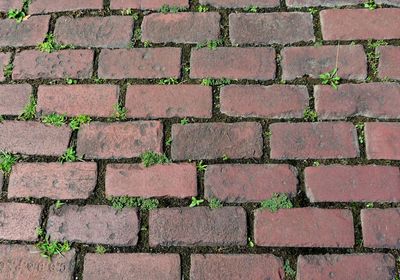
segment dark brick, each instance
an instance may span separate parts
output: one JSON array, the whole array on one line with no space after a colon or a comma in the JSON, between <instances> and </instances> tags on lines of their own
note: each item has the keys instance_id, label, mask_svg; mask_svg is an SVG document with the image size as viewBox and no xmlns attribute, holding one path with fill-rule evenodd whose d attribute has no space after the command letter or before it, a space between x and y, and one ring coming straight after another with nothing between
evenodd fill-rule
<instances>
[{"instance_id":1,"label":"dark brick","mask_svg":"<svg viewBox=\"0 0 400 280\"><path fill-rule=\"evenodd\" d=\"M322 158L326 159L333 158L356 158L359 154L359 149L357 135L355 127L351 123L341 122L321 122L319 123L275 123L270 126L271 136L270 142L271 148L271 158L276 159L303 159Z\"/></svg>"},{"instance_id":2,"label":"dark brick","mask_svg":"<svg viewBox=\"0 0 400 280\"><path fill-rule=\"evenodd\" d=\"M378 122L374 123L370 122L365 124L366 155L368 159L381 159L396 160L400 160L400 147L399 143L400 139L400 123L390 123Z\"/></svg>"},{"instance_id":3,"label":"dark brick","mask_svg":"<svg viewBox=\"0 0 400 280\"><path fill-rule=\"evenodd\" d=\"M0 52L0 82L4 81L7 78L4 75L4 71L3 71L5 67L9 64L11 57L11 53L4 53Z\"/></svg>"},{"instance_id":4,"label":"dark brick","mask_svg":"<svg viewBox=\"0 0 400 280\"><path fill-rule=\"evenodd\" d=\"M344 119L348 117L361 116L373 118L380 118L384 119L391 118L400 118L400 113L398 109L400 106L400 85L396 83L368 83L364 84L344 84L339 86L338 90L333 89L331 86L316 85L314 89L316 111L321 119Z\"/></svg>"},{"instance_id":5,"label":"dark brick","mask_svg":"<svg viewBox=\"0 0 400 280\"><path fill-rule=\"evenodd\" d=\"M292 80L307 75L313 78L319 78L320 74L328 72L335 68L338 68L338 76L344 79L364 80L367 76L367 62L363 47L364 46L358 45L352 46L343 46L293 47L285 48L282 52L282 66L283 70L282 77L283 80Z\"/></svg>"},{"instance_id":6,"label":"dark brick","mask_svg":"<svg viewBox=\"0 0 400 280\"><path fill-rule=\"evenodd\" d=\"M109 159L130 158L137 157L144 152L149 150L157 152L162 152L162 145L163 131L162 124L157 121L140 121L136 122L106 123L97 122L93 122L87 125L83 125L78 132L77 147L77 154L86 158L93 159Z\"/></svg>"},{"instance_id":7,"label":"dark brick","mask_svg":"<svg viewBox=\"0 0 400 280\"><path fill-rule=\"evenodd\" d=\"M197 196L197 176L195 164L184 163L178 164L155 165L147 168L140 164L111 164L107 166L105 186L105 191L107 196L111 196L150 197L173 197L180 198L193 197ZM131 183L135 182L134 187Z\"/></svg>"},{"instance_id":8,"label":"dark brick","mask_svg":"<svg viewBox=\"0 0 400 280\"><path fill-rule=\"evenodd\" d=\"M255 243L260 246L277 247L342 247L351 248L354 244L354 239L353 218L350 210L344 209L297 208L292 209L281 209L277 212L273 213L268 210L256 210L255 214L254 229L254 233Z\"/></svg>"},{"instance_id":9,"label":"dark brick","mask_svg":"<svg viewBox=\"0 0 400 280\"><path fill-rule=\"evenodd\" d=\"M260 123L250 122L243 122L241 123L199 123L184 125L176 124L172 126L172 138L171 155L174 160L197 159L213 159L223 157L224 155L234 159L247 158L260 158L263 153L262 129Z\"/></svg>"},{"instance_id":10,"label":"dark brick","mask_svg":"<svg viewBox=\"0 0 400 280\"><path fill-rule=\"evenodd\" d=\"M8 46L19 47L35 46L40 43L44 40L47 33L50 19L50 16L33 16L28 19L18 24L15 19L0 19L0 47L4 47Z\"/></svg>"},{"instance_id":11,"label":"dark brick","mask_svg":"<svg viewBox=\"0 0 400 280\"><path fill-rule=\"evenodd\" d=\"M132 85L127 87L126 100L127 116L134 118L149 118L154 119L159 118L186 117L209 118L212 116L212 88L199 85Z\"/></svg>"},{"instance_id":12,"label":"dark brick","mask_svg":"<svg viewBox=\"0 0 400 280\"><path fill-rule=\"evenodd\" d=\"M134 26L132 17L124 16L91 17L74 18L64 16L59 18L58 17L55 27L55 36L58 42L62 44L71 44L75 46L87 47L110 48L123 48L128 47L132 36Z\"/></svg>"},{"instance_id":13,"label":"dark brick","mask_svg":"<svg viewBox=\"0 0 400 280\"><path fill-rule=\"evenodd\" d=\"M217 209L211 209L207 207L198 207L194 208L167 208L151 210L149 216L149 245L153 247L161 245L162 246L223 246L246 245L247 232L246 217L245 211L239 207L225 207Z\"/></svg>"},{"instance_id":14,"label":"dark brick","mask_svg":"<svg viewBox=\"0 0 400 280\"><path fill-rule=\"evenodd\" d=\"M27 79L64 79L69 78L80 79L91 78L93 70L93 66L94 52L91 50L63 50L52 53L45 53L34 50L27 50L16 54L14 62L15 67L12 76L14 80Z\"/></svg>"},{"instance_id":15,"label":"dark brick","mask_svg":"<svg viewBox=\"0 0 400 280\"><path fill-rule=\"evenodd\" d=\"M128 275L130 280L181 280L181 275L180 258L179 254L159 254L137 253L132 254L122 253L101 255L97 254L85 254L83 277L86 280L100 280L121 279L125 279Z\"/></svg>"},{"instance_id":16,"label":"dark brick","mask_svg":"<svg viewBox=\"0 0 400 280\"><path fill-rule=\"evenodd\" d=\"M400 80L400 68L398 67L398 63L400 60L400 47L396 46L382 46L378 48L379 57L378 76L378 77L383 78L397 79Z\"/></svg>"},{"instance_id":17,"label":"dark brick","mask_svg":"<svg viewBox=\"0 0 400 280\"><path fill-rule=\"evenodd\" d=\"M363 0L286 0L286 5L290 7L301 7L320 6L335 7L349 5L355 5L366 2Z\"/></svg>"},{"instance_id":18,"label":"dark brick","mask_svg":"<svg viewBox=\"0 0 400 280\"><path fill-rule=\"evenodd\" d=\"M71 129L66 126L58 127L52 126L48 126L38 122L28 121L30 122L20 121L5 121L0 124L0 150L30 155L62 156L69 144L71 133Z\"/></svg>"},{"instance_id":19,"label":"dark brick","mask_svg":"<svg viewBox=\"0 0 400 280\"><path fill-rule=\"evenodd\" d=\"M209 165L205 173L204 182L204 194L206 198L212 198L214 197L226 202L232 203L255 202L264 200L269 198L275 193L282 193L295 194L298 182L296 170L291 166L283 164L278 165L274 164L266 165L262 164L223 164L219 165Z\"/></svg>"},{"instance_id":20,"label":"dark brick","mask_svg":"<svg viewBox=\"0 0 400 280\"><path fill-rule=\"evenodd\" d=\"M53 0L33 0L29 6L29 13L32 14L50 13L55 12L70 11L90 9L103 9L103 0L87 0L83 1L79 0L57 1Z\"/></svg>"},{"instance_id":21,"label":"dark brick","mask_svg":"<svg viewBox=\"0 0 400 280\"><path fill-rule=\"evenodd\" d=\"M118 103L119 87L116 85L71 85L67 86L61 85L45 86L39 86L38 93L38 97L37 112L44 115L52 113L65 114L68 116L86 115L98 117L111 117L115 110L114 106Z\"/></svg>"},{"instance_id":22,"label":"dark brick","mask_svg":"<svg viewBox=\"0 0 400 280\"><path fill-rule=\"evenodd\" d=\"M376 253L374 254L354 254L338 255L340 254L313 255L299 256L297 264L297 280L326 279L338 280L349 279L359 279L382 280L392 280L395 275L395 260L393 256L389 254L384 254Z\"/></svg>"},{"instance_id":23,"label":"dark brick","mask_svg":"<svg viewBox=\"0 0 400 280\"><path fill-rule=\"evenodd\" d=\"M304 111L309 105L309 97L307 89L305 86L285 85L273 85L269 86L251 85L232 85L230 86L226 86L221 89L220 101L221 105L221 113L231 116L242 117L258 117L279 119L284 118L302 118Z\"/></svg>"},{"instance_id":24,"label":"dark brick","mask_svg":"<svg viewBox=\"0 0 400 280\"><path fill-rule=\"evenodd\" d=\"M187 0L111 0L111 9L119 9L130 8L146 10L148 9L153 10L157 10L161 8L162 6L166 5L170 7L183 7L188 8L189 6L189 1Z\"/></svg>"},{"instance_id":25,"label":"dark brick","mask_svg":"<svg viewBox=\"0 0 400 280\"><path fill-rule=\"evenodd\" d=\"M262 13L258 14L248 13L233 13L229 15L229 29L230 39L233 44L286 44L298 42L306 42L315 40L313 29L312 16L310 13L294 12L276 12L274 13Z\"/></svg>"},{"instance_id":26,"label":"dark brick","mask_svg":"<svg viewBox=\"0 0 400 280\"><path fill-rule=\"evenodd\" d=\"M47 224L47 232L51 237L52 240L68 240L72 242L76 242L93 244L97 243L118 246L132 246L136 245L138 238L138 234L140 227L136 208L127 208L117 211L109 206L101 205L88 205L84 206L70 205L63 205L60 209L50 208L49 218Z\"/></svg>"},{"instance_id":27,"label":"dark brick","mask_svg":"<svg viewBox=\"0 0 400 280\"><path fill-rule=\"evenodd\" d=\"M113 79L136 78L164 78L169 77L180 78L181 48L146 48L126 50L102 50L99 57L99 67L98 74L100 78Z\"/></svg>"},{"instance_id":28,"label":"dark brick","mask_svg":"<svg viewBox=\"0 0 400 280\"><path fill-rule=\"evenodd\" d=\"M0 3L0 11L5 12L6 12L11 9L21 9L22 7L22 1L18 0L2 0Z\"/></svg>"},{"instance_id":29,"label":"dark brick","mask_svg":"<svg viewBox=\"0 0 400 280\"><path fill-rule=\"evenodd\" d=\"M8 198L23 197L31 197L40 198L47 197L53 199L88 199L96 186L97 176L97 168L96 163L92 162L82 163L79 163L19 163L13 166L8 187Z\"/></svg>"},{"instance_id":30,"label":"dark brick","mask_svg":"<svg viewBox=\"0 0 400 280\"><path fill-rule=\"evenodd\" d=\"M366 166L351 166L329 165L331 166L309 167L305 168L305 175L306 193L311 202L335 202L368 201L391 202L396 202L400 201L400 173L398 167L384 166L376 166L372 165Z\"/></svg>"},{"instance_id":31,"label":"dark brick","mask_svg":"<svg viewBox=\"0 0 400 280\"><path fill-rule=\"evenodd\" d=\"M275 62L275 51L271 48L228 48L222 47L215 50L211 50L207 48L199 49L192 49L190 63L191 65L190 78L219 78L242 79L265 80L270 80L275 78L276 65Z\"/></svg>"},{"instance_id":32,"label":"dark brick","mask_svg":"<svg viewBox=\"0 0 400 280\"><path fill-rule=\"evenodd\" d=\"M278 7L280 4L279 0L199 0L200 4L205 5L210 5L218 8L222 7L223 8L245 8L251 6L255 6L261 8L267 8Z\"/></svg>"},{"instance_id":33,"label":"dark brick","mask_svg":"<svg viewBox=\"0 0 400 280\"><path fill-rule=\"evenodd\" d=\"M32 92L32 86L28 84L14 84L12 85L0 85L0 115L20 115L24 111L24 107L29 103L30 96Z\"/></svg>"},{"instance_id":34,"label":"dark brick","mask_svg":"<svg viewBox=\"0 0 400 280\"><path fill-rule=\"evenodd\" d=\"M387 248L400 249L400 243L399 239L400 233L400 208L389 208L387 209L365 209L361 210L361 219L362 229L363 243L364 247L369 248Z\"/></svg>"},{"instance_id":35,"label":"dark brick","mask_svg":"<svg viewBox=\"0 0 400 280\"><path fill-rule=\"evenodd\" d=\"M234 254L225 255L221 254L209 254L203 255L199 254L191 255L191 262L190 279L195 280L201 280L205 279L210 280L231 280L254 279L258 279L281 280L284 273L282 260L270 254L248 254L244 255Z\"/></svg>"},{"instance_id":36,"label":"dark brick","mask_svg":"<svg viewBox=\"0 0 400 280\"><path fill-rule=\"evenodd\" d=\"M220 33L220 25L219 27L220 17L219 13L212 12L206 13L171 13L165 14L159 13L155 13L145 16L142 23L142 41L149 41L157 43L165 43L169 42L178 43L198 43L216 39L219 37Z\"/></svg>"},{"instance_id":37,"label":"dark brick","mask_svg":"<svg viewBox=\"0 0 400 280\"><path fill-rule=\"evenodd\" d=\"M37 239L36 228L40 226L40 218L42 210L42 206L24 203L15 203L12 202L8 203L0 203L0 239L8 240L29 241L36 241Z\"/></svg>"}]
</instances>

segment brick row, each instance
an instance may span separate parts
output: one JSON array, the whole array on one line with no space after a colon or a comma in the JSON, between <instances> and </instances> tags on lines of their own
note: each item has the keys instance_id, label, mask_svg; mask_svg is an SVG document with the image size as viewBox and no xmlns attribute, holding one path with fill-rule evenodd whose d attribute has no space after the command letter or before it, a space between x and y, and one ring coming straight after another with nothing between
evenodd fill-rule
<instances>
[{"instance_id":1,"label":"brick row","mask_svg":"<svg viewBox=\"0 0 400 280\"><path fill-rule=\"evenodd\" d=\"M125 8L141 9L148 10L146 9L157 10L159 9L163 6L175 7L188 8L189 6L189 0L111 0L111 1L110 5L111 9L127 9Z\"/></svg>"}]
</instances>

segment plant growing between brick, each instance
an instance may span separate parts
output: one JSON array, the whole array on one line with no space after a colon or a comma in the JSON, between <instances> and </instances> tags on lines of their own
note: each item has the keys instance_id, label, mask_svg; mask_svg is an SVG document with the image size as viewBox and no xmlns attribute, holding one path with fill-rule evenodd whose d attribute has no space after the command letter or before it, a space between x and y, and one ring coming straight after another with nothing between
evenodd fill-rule
<instances>
[{"instance_id":1,"label":"plant growing between brick","mask_svg":"<svg viewBox=\"0 0 400 280\"><path fill-rule=\"evenodd\" d=\"M206 6L204 5L200 5L197 7L197 11L200 12L208 12L209 10L210 9Z\"/></svg>"},{"instance_id":2,"label":"plant growing between brick","mask_svg":"<svg viewBox=\"0 0 400 280\"><path fill-rule=\"evenodd\" d=\"M70 85L77 84L77 80L69 78L67 78L66 81L67 84Z\"/></svg>"},{"instance_id":3,"label":"plant growing between brick","mask_svg":"<svg viewBox=\"0 0 400 280\"><path fill-rule=\"evenodd\" d=\"M318 116L317 112L313 110L310 108L306 108L304 111L303 116L306 121L316 122L318 120Z\"/></svg>"},{"instance_id":4,"label":"plant growing between brick","mask_svg":"<svg viewBox=\"0 0 400 280\"><path fill-rule=\"evenodd\" d=\"M34 246L40 251L40 255L45 258L51 261L53 256L58 255L64 256L63 255L64 252L68 252L71 248L69 243L68 241L64 241L63 243L56 241L50 241L50 236L46 234L44 230L41 228L37 228L36 231L37 236L38 234L39 242Z\"/></svg>"},{"instance_id":5,"label":"plant growing between brick","mask_svg":"<svg viewBox=\"0 0 400 280\"><path fill-rule=\"evenodd\" d=\"M158 82L159 85L172 85L179 84L179 83L178 79L174 78L165 78L167 79L163 79Z\"/></svg>"},{"instance_id":6,"label":"plant growing between brick","mask_svg":"<svg viewBox=\"0 0 400 280\"><path fill-rule=\"evenodd\" d=\"M334 68L334 69L328 72L324 73L319 76L323 85L330 85L336 90L338 89L338 85L340 84L341 79L338 75L337 73L338 69L336 68Z\"/></svg>"},{"instance_id":7,"label":"plant growing between brick","mask_svg":"<svg viewBox=\"0 0 400 280\"><path fill-rule=\"evenodd\" d=\"M368 1L364 3L364 7L369 9L370 10L375 10L377 7L377 5L374 0L368 0Z\"/></svg>"},{"instance_id":8,"label":"plant growing between brick","mask_svg":"<svg viewBox=\"0 0 400 280\"><path fill-rule=\"evenodd\" d=\"M59 127L63 126L66 122L66 117L65 115L55 114L57 113L52 113L52 114L42 117L42 122L45 124L52 125L58 127Z\"/></svg>"},{"instance_id":9,"label":"plant growing between brick","mask_svg":"<svg viewBox=\"0 0 400 280\"><path fill-rule=\"evenodd\" d=\"M200 49L206 47L211 50L214 50L218 48L218 47L223 45L223 41L222 39L218 39L216 40L210 40L202 43L198 43L196 46L196 49Z\"/></svg>"},{"instance_id":10,"label":"plant growing between brick","mask_svg":"<svg viewBox=\"0 0 400 280\"><path fill-rule=\"evenodd\" d=\"M203 202L204 204L204 199L197 199L196 197L192 197L191 200L191 205L190 203L189 207L193 207L200 206Z\"/></svg>"},{"instance_id":11,"label":"plant growing between brick","mask_svg":"<svg viewBox=\"0 0 400 280\"><path fill-rule=\"evenodd\" d=\"M217 209L223 207L223 203L218 199L216 198L212 198L208 200L209 204L209 207L212 209Z\"/></svg>"},{"instance_id":12,"label":"plant growing between brick","mask_svg":"<svg viewBox=\"0 0 400 280\"><path fill-rule=\"evenodd\" d=\"M200 172L205 172L207 168L207 165L203 163L203 160L200 160L196 165L197 170Z\"/></svg>"},{"instance_id":13,"label":"plant growing between brick","mask_svg":"<svg viewBox=\"0 0 400 280\"><path fill-rule=\"evenodd\" d=\"M364 130L365 124L361 122L359 124L358 122L355 126L358 132L358 139L360 144L363 144L365 141L365 134Z\"/></svg>"},{"instance_id":14,"label":"plant growing between brick","mask_svg":"<svg viewBox=\"0 0 400 280\"><path fill-rule=\"evenodd\" d=\"M366 51L367 59L369 63L372 76L368 76L367 80L371 80L378 75L378 65L380 56L377 50L378 47L387 45L387 42L386 42L382 40L372 41L373 40L368 40Z\"/></svg>"},{"instance_id":15,"label":"plant growing between brick","mask_svg":"<svg viewBox=\"0 0 400 280\"><path fill-rule=\"evenodd\" d=\"M231 84L231 80L229 79L224 78L218 79L205 78L201 80L201 85L208 86L220 86L227 85Z\"/></svg>"},{"instance_id":16,"label":"plant growing between brick","mask_svg":"<svg viewBox=\"0 0 400 280\"><path fill-rule=\"evenodd\" d=\"M189 120L186 118L185 118L181 120L180 123L181 125L185 125L189 124Z\"/></svg>"},{"instance_id":17,"label":"plant growing between brick","mask_svg":"<svg viewBox=\"0 0 400 280\"><path fill-rule=\"evenodd\" d=\"M59 209L66 203L64 203L59 200L58 199L55 203L54 207L56 208L54 209Z\"/></svg>"},{"instance_id":18,"label":"plant growing between brick","mask_svg":"<svg viewBox=\"0 0 400 280\"><path fill-rule=\"evenodd\" d=\"M147 151L140 155L140 156L142 163L145 167L149 167L158 164L164 164L169 163L171 162L165 154L159 154L153 151Z\"/></svg>"},{"instance_id":19,"label":"plant growing between brick","mask_svg":"<svg viewBox=\"0 0 400 280\"><path fill-rule=\"evenodd\" d=\"M101 254L101 255L106 253L107 251L105 247L101 245L96 245L95 251L97 254Z\"/></svg>"},{"instance_id":20,"label":"plant growing between brick","mask_svg":"<svg viewBox=\"0 0 400 280\"><path fill-rule=\"evenodd\" d=\"M160 202L156 199L146 199L138 197L119 196L121 197L111 197L107 199L110 201L111 205L114 209L121 210L125 208L140 208L141 210L148 211L157 208Z\"/></svg>"},{"instance_id":21,"label":"plant growing between brick","mask_svg":"<svg viewBox=\"0 0 400 280\"><path fill-rule=\"evenodd\" d=\"M268 209L269 211L274 213L280 209L289 208L293 208L293 204L292 203L286 194L273 194L273 195L270 199L262 201L259 206L263 209Z\"/></svg>"},{"instance_id":22,"label":"plant growing between brick","mask_svg":"<svg viewBox=\"0 0 400 280\"><path fill-rule=\"evenodd\" d=\"M74 117L70 120L70 124L69 124L71 129L74 130L79 130L81 126L81 125L85 124L89 124L91 122L91 118L89 116L85 115L81 115Z\"/></svg>"},{"instance_id":23,"label":"plant growing between brick","mask_svg":"<svg viewBox=\"0 0 400 280\"><path fill-rule=\"evenodd\" d=\"M79 157L76 155L76 151L74 147L69 147L66 151L59 159L59 160L61 163L70 162L83 161L81 157Z\"/></svg>"},{"instance_id":24,"label":"plant growing between brick","mask_svg":"<svg viewBox=\"0 0 400 280\"><path fill-rule=\"evenodd\" d=\"M254 5L251 5L244 8L245 13L246 12L251 13L257 13L258 11L258 7Z\"/></svg>"},{"instance_id":25,"label":"plant growing between brick","mask_svg":"<svg viewBox=\"0 0 400 280\"><path fill-rule=\"evenodd\" d=\"M9 9L7 13L7 17L10 19L13 19L17 21L17 23L21 23L24 20L28 13L28 9L31 2L31 0L24 0L23 3L22 9L21 10L17 9Z\"/></svg>"},{"instance_id":26,"label":"plant growing between brick","mask_svg":"<svg viewBox=\"0 0 400 280\"><path fill-rule=\"evenodd\" d=\"M10 153L4 151L0 151L0 171L1 171L5 174L9 174L11 171L13 165L17 162L18 158L18 157L13 155Z\"/></svg>"},{"instance_id":27,"label":"plant growing between brick","mask_svg":"<svg viewBox=\"0 0 400 280\"><path fill-rule=\"evenodd\" d=\"M52 52L64 49L73 48L73 46L71 45L63 45L56 42L54 34L50 33L51 34L47 34L45 39L43 43L38 44L37 48L38 50L43 52L52 53Z\"/></svg>"},{"instance_id":28,"label":"plant growing between brick","mask_svg":"<svg viewBox=\"0 0 400 280\"><path fill-rule=\"evenodd\" d=\"M164 5L160 8L159 12L166 14L167 13L175 13L185 11L188 9L184 7L168 6L170 5Z\"/></svg>"},{"instance_id":29,"label":"plant growing between brick","mask_svg":"<svg viewBox=\"0 0 400 280\"><path fill-rule=\"evenodd\" d=\"M290 262L289 260L286 260L284 264L284 269L286 276L290 279L294 279L296 275L296 271L291 267Z\"/></svg>"},{"instance_id":30,"label":"plant growing between brick","mask_svg":"<svg viewBox=\"0 0 400 280\"><path fill-rule=\"evenodd\" d=\"M22 113L18 118L25 121L35 119L36 115L36 101L34 96L32 95L31 94L29 103L24 107L24 111Z\"/></svg>"},{"instance_id":31,"label":"plant growing between brick","mask_svg":"<svg viewBox=\"0 0 400 280\"><path fill-rule=\"evenodd\" d=\"M125 120L126 118L127 110L126 108L121 105L123 104L118 103L114 105L114 112L110 119L108 120L113 120L118 121Z\"/></svg>"},{"instance_id":32,"label":"plant growing between brick","mask_svg":"<svg viewBox=\"0 0 400 280\"><path fill-rule=\"evenodd\" d=\"M12 63L7 64L6 67L5 65L3 69L3 73L6 78L10 78L12 75L12 73L14 66Z\"/></svg>"}]
</instances>

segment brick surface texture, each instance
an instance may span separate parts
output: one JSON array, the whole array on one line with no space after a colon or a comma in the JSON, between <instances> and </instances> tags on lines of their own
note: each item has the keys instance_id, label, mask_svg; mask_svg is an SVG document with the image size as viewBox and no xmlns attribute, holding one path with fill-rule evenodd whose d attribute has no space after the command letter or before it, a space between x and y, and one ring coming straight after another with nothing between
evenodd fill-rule
<instances>
[{"instance_id":1,"label":"brick surface texture","mask_svg":"<svg viewBox=\"0 0 400 280\"><path fill-rule=\"evenodd\" d=\"M25 107L29 102L32 91L32 86L28 84L22 84L8 85L0 85L0 115L19 115L23 112Z\"/></svg>"},{"instance_id":2,"label":"brick surface texture","mask_svg":"<svg viewBox=\"0 0 400 280\"><path fill-rule=\"evenodd\" d=\"M111 0L111 4L110 5L112 9L120 9L129 8L140 9L147 10L145 9L157 10L161 8L161 7L165 5L173 7L177 7L186 8L189 6L189 0Z\"/></svg>"}]
</instances>

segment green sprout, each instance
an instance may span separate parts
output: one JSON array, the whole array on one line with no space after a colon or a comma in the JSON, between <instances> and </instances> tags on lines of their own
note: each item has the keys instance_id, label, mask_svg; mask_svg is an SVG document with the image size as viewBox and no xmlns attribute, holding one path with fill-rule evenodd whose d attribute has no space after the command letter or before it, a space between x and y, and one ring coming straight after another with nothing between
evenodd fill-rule
<instances>
[{"instance_id":1,"label":"green sprout","mask_svg":"<svg viewBox=\"0 0 400 280\"><path fill-rule=\"evenodd\" d=\"M65 115L55 114L57 113L52 113L52 114L42 117L42 122L46 124L51 125L58 127L60 127L66 123L66 117Z\"/></svg>"},{"instance_id":2,"label":"green sprout","mask_svg":"<svg viewBox=\"0 0 400 280\"><path fill-rule=\"evenodd\" d=\"M17 162L18 158L18 157L13 155L10 153L4 151L0 151L0 171L1 171L5 174L9 174L11 171L13 165Z\"/></svg>"},{"instance_id":3,"label":"green sprout","mask_svg":"<svg viewBox=\"0 0 400 280\"><path fill-rule=\"evenodd\" d=\"M165 154L159 154L153 151L146 151L140 155L142 162L145 167L149 167L158 164L164 164L169 163L171 162Z\"/></svg>"},{"instance_id":4,"label":"green sprout","mask_svg":"<svg viewBox=\"0 0 400 280\"><path fill-rule=\"evenodd\" d=\"M338 89L338 85L340 84L341 79L337 74L338 69L336 68L331 71L324 73L319 76L322 82L322 84L327 85L329 84L330 85L336 90Z\"/></svg>"},{"instance_id":5,"label":"green sprout","mask_svg":"<svg viewBox=\"0 0 400 280\"><path fill-rule=\"evenodd\" d=\"M261 208L263 209L267 209L271 212L275 212L279 209L288 208L292 208L293 206L292 202L290 200L286 194L273 194L273 195L270 199L262 201L261 204Z\"/></svg>"},{"instance_id":6,"label":"green sprout","mask_svg":"<svg viewBox=\"0 0 400 280\"><path fill-rule=\"evenodd\" d=\"M190 203L189 207L195 207L201 205L203 202L204 204L204 199L197 199L196 197L192 197L191 200L191 205Z\"/></svg>"},{"instance_id":7,"label":"green sprout","mask_svg":"<svg viewBox=\"0 0 400 280\"><path fill-rule=\"evenodd\" d=\"M79 130L81 126L81 125L85 124L89 124L91 122L91 118L89 116L85 115L78 115L80 116L73 117L71 120L69 125L72 130Z\"/></svg>"}]
</instances>

